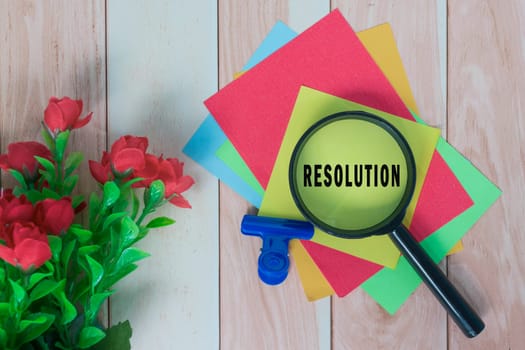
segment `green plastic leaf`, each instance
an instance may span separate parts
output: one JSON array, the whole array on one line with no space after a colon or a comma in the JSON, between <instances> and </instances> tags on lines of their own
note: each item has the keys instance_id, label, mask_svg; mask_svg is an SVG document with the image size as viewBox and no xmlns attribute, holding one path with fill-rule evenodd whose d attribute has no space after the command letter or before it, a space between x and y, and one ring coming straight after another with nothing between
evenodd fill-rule
<instances>
[{"instance_id":1,"label":"green plastic leaf","mask_svg":"<svg viewBox=\"0 0 525 350\"><path fill-rule=\"evenodd\" d=\"M126 265L121 269L111 274L104 278L101 289L107 289L114 285L117 282L135 270L138 266L135 264L130 264Z\"/></svg>"},{"instance_id":2,"label":"green plastic leaf","mask_svg":"<svg viewBox=\"0 0 525 350\"><path fill-rule=\"evenodd\" d=\"M62 196L56 192L46 187L42 189L42 193L45 198L50 198L58 200L62 198Z\"/></svg>"},{"instance_id":3,"label":"green plastic leaf","mask_svg":"<svg viewBox=\"0 0 525 350\"><path fill-rule=\"evenodd\" d=\"M24 189L27 188L27 184L23 175L18 171L13 169L9 169L9 172L13 177Z\"/></svg>"},{"instance_id":4,"label":"green plastic leaf","mask_svg":"<svg viewBox=\"0 0 525 350\"><path fill-rule=\"evenodd\" d=\"M55 144L54 140L47 127L44 124L41 130L41 135L44 141L44 142L51 151L53 152L54 148L55 148Z\"/></svg>"},{"instance_id":5,"label":"green plastic leaf","mask_svg":"<svg viewBox=\"0 0 525 350\"><path fill-rule=\"evenodd\" d=\"M39 191L32 189L27 191L24 194L30 202L34 204L35 203L44 199L45 199L45 196Z\"/></svg>"},{"instance_id":6,"label":"green plastic leaf","mask_svg":"<svg viewBox=\"0 0 525 350\"><path fill-rule=\"evenodd\" d=\"M8 317L10 314L10 304L6 302L2 302L1 304L0 302L0 319L3 318Z\"/></svg>"},{"instance_id":7,"label":"green plastic leaf","mask_svg":"<svg viewBox=\"0 0 525 350\"><path fill-rule=\"evenodd\" d=\"M44 167L45 171L46 171L50 174L55 175L56 173L56 168L54 164L49 160L45 158L38 156L34 156L38 163Z\"/></svg>"},{"instance_id":8,"label":"green plastic leaf","mask_svg":"<svg viewBox=\"0 0 525 350\"><path fill-rule=\"evenodd\" d=\"M119 270L123 269L125 266L133 263L150 256L150 254L139 249L134 247L129 247L123 251L121 256L120 257L117 262L116 269Z\"/></svg>"},{"instance_id":9,"label":"green plastic leaf","mask_svg":"<svg viewBox=\"0 0 525 350\"><path fill-rule=\"evenodd\" d=\"M55 272L55 268L54 264L51 263L51 260L49 260L44 263L45 268L49 271L49 273L53 274Z\"/></svg>"},{"instance_id":10,"label":"green plastic leaf","mask_svg":"<svg viewBox=\"0 0 525 350\"><path fill-rule=\"evenodd\" d=\"M6 348L8 336L6 332L3 328L0 327L0 349L4 349ZM129 349L128 347L127 349Z\"/></svg>"},{"instance_id":11,"label":"green plastic leaf","mask_svg":"<svg viewBox=\"0 0 525 350\"><path fill-rule=\"evenodd\" d=\"M59 304L61 308L61 314L62 316L60 322L61 325L65 325L71 323L75 319L77 315L77 311L75 307L66 296L64 291L66 280L61 280L57 285L53 292L52 292Z\"/></svg>"},{"instance_id":12,"label":"green plastic leaf","mask_svg":"<svg viewBox=\"0 0 525 350\"><path fill-rule=\"evenodd\" d=\"M45 278L50 276L53 274L51 273L39 273L37 272L30 275L29 282L27 289L29 290L33 288L36 284Z\"/></svg>"},{"instance_id":13,"label":"green plastic leaf","mask_svg":"<svg viewBox=\"0 0 525 350\"><path fill-rule=\"evenodd\" d=\"M78 345L79 349L85 349L90 347L101 341L106 335L104 331L98 328L94 327L85 327L81 330Z\"/></svg>"},{"instance_id":14,"label":"green plastic leaf","mask_svg":"<svg viewBox=\"0 0 525 350\"><path fill-rule=\"evenodd\" d=\"M156 228L163 227L171 225L175 223L175 220L167 217L162 216L164 217L158 217L150 221L146 226L148 228Z\"/></svg>"},{"instance_id":15,"label":"green plastic leaf","mask_svg":"<svg viewBox=\"0 0 525 350\"><path fill-rule=\"evenodd\" d=\"M104 195L103 196L103 203L104 208L108 208L110 207L119 199L120 195L120 190L116 184L112 181L109 181L104 184L103 191Z\"/></svg>"},{"instance_id":16,"label":"green plastic leaf","mask_svg":"<svg viewBox=\"0 0 525 350\"><path fill-rule=\"evenodd\" d=\"M130 325L129 321L125 321L109 328L106 332L106 337L100 342L93 347L92 350L131 350L131 345L130 341L132 334L132 329Z\"/></svg>"},{"instance_id":17,"label":"green plastic leaf","mask_svg":"<svg viewBox=\"0 0 525 350\"><path fill-rule=\"evenodd\" d=\"M78 251L80 256L83 256L92 254L96 252L100 249L100 246L98 245L90 245L86 246L80 247Z\"/></svg>"},{"instance_id":18,"label":"green plastic leaf","mask_svg":"<svg viewBox=\"0 0 525 350\"><path fill-rule=\"evenodd\" d=\"M111 291L108 291L110 292L98 293L92 295L89 301L89 307L87 313L88 320L91 321L97 316L103 302L110 296L115 292Z\"/></svg>"},{"instance_id":19,"label":"green plastic leaf","mask_svg":"<svg viewBox=\"0 0 525 350\"><path fill-rule=\"evenodd\" d=\"M136 191L132 191L132 195L131 193L132 199L132 208L131 217L134 221L137 217L140 206L140 202L135 192Z\"/></svg>"},{"instance_id":20,"label":"green plastic leaf","mask_svg":"<svg viewBox=\"0 0 525 350\"><path fill-rule=\"evenodd\" d=\"M139 228L135 222L129 217L124 217L121 222L120 234L121 236L121 244L122 248L126 248L133 244L139 233Z\"/></svg>"},{"instance_id":21,"label":"green plastic leaf","mask_svg":"<svg viewBox=\"0 0 525 350\"><path fill-rule=\"evenodd\" d=\"M112 208L112 211L115 212L123 212L128 210L129 204L127 200L126 200L124 196L121 196L115 203Z\"/></svg>"},{"instance_id":22,"label":"green plastic leaf","mask_svg":"<svg viewBox=\"0 0 525 350\"><path fill-rule=\"evenodd\" d=\"M100 210L100 206L101 202L99 198L95 193L91 193L89 200L89 219L90 225L94 225L94 220L96 216L99 212Z\"/></svg>"},{"instance_id":23,"label":"green plastic leaf","mask_svg":"<svg viewBox=\"0 0 525 350\"><path fill-rule=\"evenodd\" d=\"M83 201L84 203L84 196L82 195L75 195L77 196L73 196L72 201L72 206L73 208L77 208Z\"/></svg>"},{"instance_id":24,"label":"green plastic leaf","mask_svg":"<svg viewBox=\"0 0 525 350\"><path fill-rule=\"evenodd\" d=\"M13 295L12 296L17 306L24 302L27 298L27 294L23 287L17 282L13 281L14 280L9 279L9 282L11 286L13 291Z\"/></svg>"},{"instance_id":25,"label":"green plastic leaf","mask_svg":"<svg viewBox=\"0 0 525 350\"><path fill-rule=\"evenodd\" d=\"M105 231L113 224L127 215L127 213L125 212L117 212L119 213L114 213L108 216L105 220L103 226L103 231Z\"/></svg>"},{"instance_id":26,"label":"green plastic leaf","mask_svg":"<svg viewBox=\"0 0 525 350\"><path fill-rule=\"evenodd\" d=\"M120 245L120 238L119 231L116 230L115 227L111 227L110 232L110 256L114 257L121 253Z\"/></svg>"},{"instance_id":27,"label":"green plastic leaf","mask_svg":"<svg viewBox=\"0 0 525 350\"><path fill-rule=\"evenodd\" d=\"M61 254L61 259L63 266L67 268L69 266L69 262L71 258L72 253L75 248L76 242L77 241L73 240L67 243L64 247Z\"/></svg>"},{"instance_id":28,"label":"green plastic leaf","mask_svg":"<svg viewBox=\"0 0 525 350\"><path fill-rule=\"evenodd\" d=\"M80 152L71 152L67 158L65 162L65 176L67 177L72 174L72 173L80 164L83 161L84 157L82 153Z\"/></svg>"},{"instance_id":29,"label":"green plastic leaf","mask_svg":"<svg viewBox=\"0 0 525 350\"><path fill-rule=\"evenodd\" d=\"M75 174L65 178L64 183L64 187L68 194L70 194L77 184L79 179L79 176Z\"/></svg>"},{"instance_id":30,"label":"green plastic leaf","mask_svg":"<svg viewBox=\"0 0 525 350\"><path fill-rule=\"evenodd\" d=\"M56 147L55 151L55 155L57 159L58 160L62 160L66 149L69 138L70 133L69 129L65 131L61 132L57 135L56 134L55 143Z\"/></svg>"},{"instance_id":31,"label":"green plastic leaf","mask_svg":"<svg viewBox=\"0 0 525 350\"><path fill-rule=\"evenodd\" d=\"M121 185L121 191L125 192L131 189L132 185L134 185L134 184L144 180L144 178L136 177L137 178L133 178Z\"/></svg>"},{"instance_id":32,"label":"green plastic leaf","mask_svg":"<svg viewBox=\"0 0 525 350\"><path fill-rule=\"evenodd\" d=\"M22 340L22 343L28 343L33 340L37 338L50 328L53 323L55 319L54 315L46 313L34 313L28 315L26 319L22 320L19 325L18 338Z\"/></svg>"},{"instance_id":33,"label":"green plastic leaf","mask_svg":"<svg viewBox=\"0 0 525 350\"><path fill-rule=\"evenodd\" d=\"M69 231L70 232L74 234L78 239L80 243L84 243L88 242L91 238L93 234L90 230L85 229L81 226L77 224L74 224L70 226Z\"/></svg>"},{"instance_id":34,"label":"green plastic leaf","mask_svg":"<svg viewBox=\"0 0 525 350\"><path fill-rule=\"evenodd\" d=\"M145 206L149 208L153 208L156 206L164 199L165 187L164 183L160 180L154 180L151 184L144 192L144 200Z\"/></svg>"},{"instance_id":35,"label":"green plastic leaf","mask_svg":"<svg viewBox=\"0 0 525 350\"><path fill-rule=\"evenodd\" d=\"M46 296L53 292L59 285L57 282L50 280L43 280L35 286L35 288L31 291L30 296L31 303Z\"/></svg>"},{"instance_id":36,"label":"green plastic leaf","mask_svg":"<svg viewBox=\"0 0 525 350\"><path fill-rule=\"evenodd\" d=\"M139 235L137 236L136 241L138 241L144 238L149 232L149 228L145 227L140 227Z\"/></svg>"},{"instance_id":37,"label":"green plastic leaf","mask_svg":"<svg viewBox=\"0 0 525 350\"><path fill-rule=\"evenodd\" d=\"M48 235L48 240L49 244L52 254L52 259L55 261L59 261L60 255L62 251L62 238L58 236L50 235Z\"/></svg>"},{"instance_id":38,"label":"green plastic leaf","mask_svg":"<svg viewBox=\"0 0 525 350\"><path fill-rule=\"evenodd\" d=\"M90 269L91 277L91 287L93 291L95 287L96 287L101 280L104 274L104 270L102 266L102 265L92 258L90 256L86 255L85 257Z\"/></svg>"}]
</instances>

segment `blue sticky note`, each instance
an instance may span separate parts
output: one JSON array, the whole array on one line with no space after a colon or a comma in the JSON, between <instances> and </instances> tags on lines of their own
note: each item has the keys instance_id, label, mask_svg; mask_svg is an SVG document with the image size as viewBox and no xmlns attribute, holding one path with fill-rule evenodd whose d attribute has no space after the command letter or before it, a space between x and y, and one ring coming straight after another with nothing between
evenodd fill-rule
<instances>
[{"instance_id":1,"label":"blue sticky note","mask_svg":"<svg viewBox=\"0 0 525 350\"><path fill-rule=\"evenodd\" d=\"M226 136L211 114L208 114L203 122L187 143L183 149L183 153L191 158L202 166L208 171L217 177L254 206L259 207L262 200L261 193L247 182L215 154L225 142L229 142ZM251 68L294 38L297 34L282 22L277 22L246 64L242 69L247 70Z\"/></svg>"}]
</instances>

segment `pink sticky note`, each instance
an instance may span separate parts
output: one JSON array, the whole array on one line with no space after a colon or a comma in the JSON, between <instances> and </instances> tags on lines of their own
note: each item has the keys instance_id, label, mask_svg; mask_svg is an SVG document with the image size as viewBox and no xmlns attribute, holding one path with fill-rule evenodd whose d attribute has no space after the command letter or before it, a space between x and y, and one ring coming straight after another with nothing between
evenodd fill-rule
<instances>
[{"instance_id":1,"label":"pink sticky note","mask_svg":"<svg viewBox=\"0 0 525 350\"><path fill-rule=\"evenodd\" d=\"M344 18L339 11L335 10L256 66L209 98L205 103L207 107L262 186L266 188L299 88L303 85L412 120L411 114Z\"/></svg>"}]
</instances>

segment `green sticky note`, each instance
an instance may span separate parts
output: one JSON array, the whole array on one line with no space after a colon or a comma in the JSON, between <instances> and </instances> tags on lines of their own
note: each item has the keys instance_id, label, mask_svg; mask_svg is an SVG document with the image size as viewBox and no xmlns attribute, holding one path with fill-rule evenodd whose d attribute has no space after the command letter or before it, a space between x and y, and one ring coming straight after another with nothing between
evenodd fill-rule
<instances>
[{"instance_id":1,"label":"green sticky note","mask_svg":"<svg viewBox=\"0 0 525 350\"><path fill-rule=\"evenodd\" d=\"M253 189L262 197L264 196L264 190L257 180L253 174L229 140L226 140L217 150L215 154L221 160L231 169L238 175Z\"/></svg>"},{"instance_id":2,"label":"green sticky note","mask_svg":"<svg viewBox=\"0 0 525 350\"><path fill-rule=\"evenodd\" d=\"M463 186L475 204L420 243L435 262L439 262L447 253L488 209L497 199L501 195L501 191L492 183L471 163L441 137L437 145L437 149ZM361 287L389 313L394 314L422 282L420 278L408 263L405 258L401 257L395 269L384 268L366 281ZM418 122L425 124L420 118L414 116Z\"/></svg>"}]
</instances>

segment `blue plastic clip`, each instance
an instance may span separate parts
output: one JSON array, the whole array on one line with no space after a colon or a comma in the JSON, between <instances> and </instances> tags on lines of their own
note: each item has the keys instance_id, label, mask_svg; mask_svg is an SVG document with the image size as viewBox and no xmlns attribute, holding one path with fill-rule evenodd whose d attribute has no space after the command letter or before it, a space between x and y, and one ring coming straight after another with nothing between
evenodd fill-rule
<instances>
[{"instance_id":1,"label":"blue plastic clip","mask_svg":"<svg viewBox=\"0 0 525 350\"><path fill-rule=\"evenodd\" d=\"M262 237L263 244L258 261L258 273L261 280L270 285L275 285L279 284L285 280L288 274L289 263L288 250L288 244L290 239L300 239L307 240L311 239L314 233L314 227L310 222L277 218L248 215L244 215L241 225L241 232L246 235Z\"/></svg>"}]
</instances>

